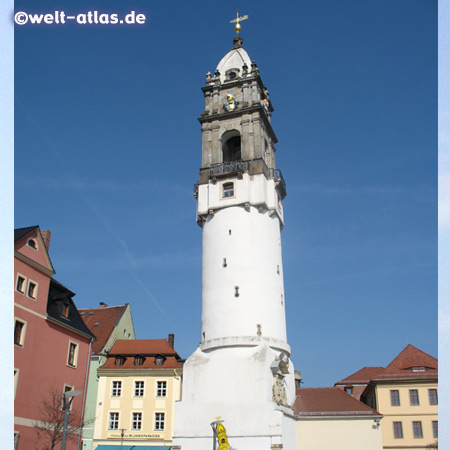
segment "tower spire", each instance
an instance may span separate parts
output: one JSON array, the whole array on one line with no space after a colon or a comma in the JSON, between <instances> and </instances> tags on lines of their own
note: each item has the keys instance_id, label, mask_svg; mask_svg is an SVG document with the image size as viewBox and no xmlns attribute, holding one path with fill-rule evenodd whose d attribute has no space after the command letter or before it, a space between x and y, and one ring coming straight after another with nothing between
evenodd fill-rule
<instances>
[{"instance_id":1,"label":"tower spire","mask_svg":"<svg viewBox=\"0 0 450 450\"><path fill-rule=\"evenodd\" d=\"M248 15L243 16L239 18L239 10L237 10L236 13L236 19L231 20L230 23L236 23L235 27L236 35L233 40L233 49L239 48L242 47L243 41L243 40L240 35L241 27L240 22L244 20L248 19Z\"/></svg>"}]
</instances>

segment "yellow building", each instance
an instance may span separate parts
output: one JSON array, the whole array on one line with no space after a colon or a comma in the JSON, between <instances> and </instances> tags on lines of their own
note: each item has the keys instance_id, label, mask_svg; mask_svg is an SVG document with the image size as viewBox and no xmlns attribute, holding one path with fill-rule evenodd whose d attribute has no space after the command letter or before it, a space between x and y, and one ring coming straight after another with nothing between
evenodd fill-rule
<instances>
[{"instance_id":1,"label":"yellow building","mask_svg":"<svg viewBox=\"0 0 450 450\"><path fill-rule=\"evenodd\" d=\"M427 448L432 444L437 443L438 435L438 360L409 344L387 367L372 379L361 396L361 400L378 411L384 416L381 423L383 444L383 449L400 449L405 450Z\"/></svg>"},{"instance_id":2,"label":"yellow building","mask_svg":"<svg viewBox=\"0 0 450 450\"><path fill-rule=\"evenodd\" d=\"M182 360L173 348L173 335L169 335L169 342L164 339L146 340L117 340L109 352L106 362L98 370L99 383L98 388L96 418L94 429L94 442L93 449L104 450L124 449L149 450L169 449L172 443L174 416L174 403L180 399L181 388Z\"/></svg>"},{"instance_id":3,"label":"yellow building","mask_svg":"<svg viewBox=\"0 0 450 450\"><path fill-rule=\"evenodd\" d=\"M297 450L322 450L326 449L339 450L382 450L382 439L380 427L381 414L338 388L301 388L296 390L297 396L294 406L297 422Z\"/></svg>"}]
</instances>

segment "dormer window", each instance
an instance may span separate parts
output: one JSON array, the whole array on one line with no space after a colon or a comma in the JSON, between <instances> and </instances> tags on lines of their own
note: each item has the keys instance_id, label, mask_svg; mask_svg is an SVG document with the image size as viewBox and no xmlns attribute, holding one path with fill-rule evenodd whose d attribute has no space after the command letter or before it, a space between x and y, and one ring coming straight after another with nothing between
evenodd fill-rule
<instances>
[{"instance_id":1,"label":"dormer window","mask_svg":"<svg viewBox=\"0 0 450 450\"><path fill-rule=\"evenodd\" d=\"M134 359L134 365L137 366L142 366L144 362L145 358L142 356L140 355L136 355Z\"/></svg>"},{"instance_id":2,"label":"dormer window","mask_svg":"<svg viewBox=\"0 0 450 450\"><path fill-rule=\"evenodd\" d=\"M413 367L412 370L414 372L423 372L425 371L425 367Z\"/></svg>"},{"instance_id":3,"label":"dormer window","mask_svg":"<svg viewBox=\"0 0 450 450\"><path fill-rule=\"evenodd\" d=\"M70 304L63 304L62 307L62 313L63 317L68 318L69 316L70 308Z\"/></svg>"},{"instance_id":4,"label":"dormer window","mask_svg":"<svg viewBox=\"0 0 450 450\"><path fill-rule=\"evenodd\" d=\"M166 358L165 357L161 355L157 355L155 358L155 365L158 366L162 366L164 363Z\"/></svg>"},{"instance_id":5,"label":"dormer window","mask_svg":"<svg viewBox=\"0 0 450 450\"><path fill-rule=\"evenodd\" d=\"M126 359L122 356L116 356L115 359L114 365L117 366L122 366L124 364L125 360Z\"/></svg>"},{"instance_id":6,"label":"dormer window","mask_svg":"<svg viewBox=\"0 0 450 450\"><path fill-rule=\"evenodd\" d=\"M36 250L37 250L37 242L33 239L28 239L27 244L30 247Z\"/></svg>"}]
</instances>

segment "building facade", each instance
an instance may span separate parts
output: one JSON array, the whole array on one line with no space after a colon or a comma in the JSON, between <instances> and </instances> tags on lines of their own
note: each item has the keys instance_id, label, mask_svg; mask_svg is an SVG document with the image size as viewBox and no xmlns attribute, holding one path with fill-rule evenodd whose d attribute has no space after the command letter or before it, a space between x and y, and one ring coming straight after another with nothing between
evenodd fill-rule
<instances>
[{"instance_id":1,"label":"building facade","mask_svg":"<svg viewBox=\"0 0 450 450\"><path fill-rule=\"evenodd\" d=\"M83 409L86 392L86 380L89 364L91 343L94 337L84 324L72 299L75 294L52 278L55 272L48 253L51 232L40 230L38 226L15 229L15 245L14 262L15 266L14 307L14 376L15 414L14 421L15 447L19 450L40 449L47 448L53 438L60 440L61 421L62 417L61 408L62 393L68 390L78 390L83 394L74 398L71 414L71 425L78 426L83 418ZM68 437L67 450L76 450L80 444L80 433Z\"/></svg>"},{"instance_id":2,"label":"building facade","mask_svg":"<svg viewBox=\"0 0 450 450\"><path fill-rule=\"evenodd\" d=\"M173 335L169 335L169 339L137 340L117 340L109 352L106 362L98 369L98 389L96 421L94 431L94 450L126 449L131 447L140 450L159 450L171 448L174 426L174 414L175 402L180 399L181 393L182 360L173 348Z\"/></svg>"},{"instance_id":3,"label":"building facade","mask_svg":"<svg viewBox=\"0 0 450 450\"><path fill-rule=\"evenodd\" d=\"M437 445L438 437L438 360L413 346L409 344L386 368L374 367L364 368L334 385L340 389L352 389L358 395L361 384L365 384L365 388L360 395L361 401L380 412L383 416L381 424L383 443L383 449L404 449L408 450L429 448L433 445Z\"/></svg>"},{"instance_id":4,"label":"building facade","mask_svg":"<svg viewBox=\"0 0 450 450\"><path fill-rule=\"evenodd\" d=\"M382 437L380 423L382 418L381 414L339 389L335 388L302 388L297 390L297 397L294 407L297 418L298 450L323 450L327 449L340 450L382 450Z\"/></svg>"},{"instance_id":5,"label":"building facade","mask_svg":"<svg viewBox=\"0 0 450 450\"><path fill-rule=\"evenodd\" d=\"M95 418L97 402L98 380L97 370L106 361L108 353L117 339L135 339L135 334L130 305L128 303L120 306L108 306L102 301L99 308L83 309L78 310L85 324L95 336L92 348L85 409L85 416L87 420L87 424L83 429L82 438L82 450L91 450L93 445L93 439Z\"/></svg>"},{"instance_id":6,"label":"building facade","mask_svg":"<svg viewBox=\"0 0 450 450\"><path fill-rule=\"evenodd\" d=\"M244 450L292 449L296 447L296 426L292 406L295 399L295 376L286 335L285 300L280 232L284 225L282 201L286 194L286 187L282 176L275 163L275 146L277 139L271 124L272 103L257 66L244 49L238 22L232 49L220 61L213 75L208 72L204 88L205 108L200 117L202 136L202 162L195 194L197 201L197 223L202 227L202 298L201 343L184 365L183 390L182 400L176 406L174 448L185 450L210 450L214 431L210 427L225 426L230 446Z\"/></svg>"}]
</instances>

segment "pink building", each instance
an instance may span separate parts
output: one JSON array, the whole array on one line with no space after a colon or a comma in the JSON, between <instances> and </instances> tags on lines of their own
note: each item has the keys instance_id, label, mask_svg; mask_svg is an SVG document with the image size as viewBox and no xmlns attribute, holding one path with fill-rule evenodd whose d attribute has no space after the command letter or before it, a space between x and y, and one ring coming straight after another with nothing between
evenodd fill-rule
<instances>
[{"instance_id":1,"label":"pink building","mask_svg":"<svg viewBox=\"0 0 450 450\"><path fill-rule=\"evenodd\" d=\"M14 419L15 449L22 450L37 450L51 448L52 431L39 430L36 425L50 429L61 420L61 395L65 390L80 390L82 394L74 398L70 418L81 424L86 388L86 381L89 365L91 344L94 336L84 324L72 299L75 294L52 278L55 272L48 253L50 238L50 231L40 231L38 226L15 229L15 242L14 261L15 265L14 296L14 342L15 358L14 363L15 415ZM75 450L79 445L79 435L72 435L67 441L67 450ZM60 448L60 434L57 430L58 442L55 448Z\"/></svg>"}]
</instances>

